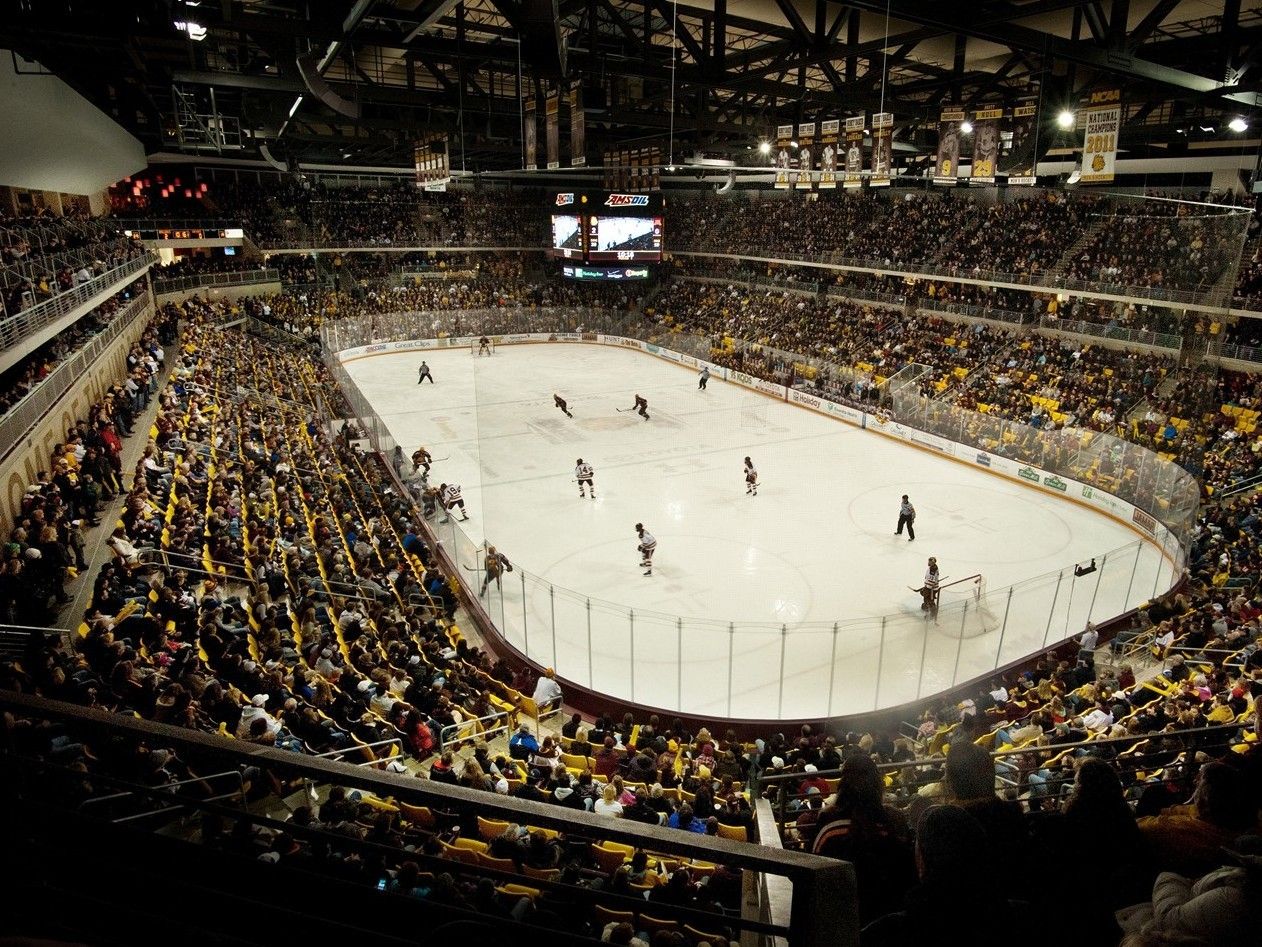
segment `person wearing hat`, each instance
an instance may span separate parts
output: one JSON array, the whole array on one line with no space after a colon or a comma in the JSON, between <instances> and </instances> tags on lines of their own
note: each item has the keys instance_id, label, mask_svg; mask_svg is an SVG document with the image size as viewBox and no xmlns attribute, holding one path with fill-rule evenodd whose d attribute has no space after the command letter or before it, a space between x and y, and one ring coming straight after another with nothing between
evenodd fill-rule
<instances>
[{"instance_id":1,"label":"person wearing hat","mask_svg":"<svg viewBox=\"0 0 1262 947\"><path fill-rule=\"evenodd\" d=\"M562 689L555 679L555 671L551 668L546 668L537 681L533 697L540 713L561 705L563 697ZM488 553L488 561L490 557Z\"/></svg>"},{"instance_id":2,"label":"person wearing hat","mask_svg":"<svg viewBox=\"0 0 1262 947\"><path fill-rule=\"evenodd\" d=\"M528 760L534 757L539 751L539 743L530 730L528 723L522 722L509 741L510 758L517 760Z\"/></svg>"},{"instance_id":3,"label":"person wearing hat","mask_svg":"<svg viewBox=\"0 0 1262 947\"><path fill-rule=\"evenodd\" d=\"M262 721L265 727L264 731L268 737L268 742L273 742L280 729L280 723L265 710L266 706L269 700L268 694L258 692L242 710L241 716L237 729L236 736L240 739L246 740L257 739L257 731L253 726L256 721Z\"/></svg>"}]
</instances>

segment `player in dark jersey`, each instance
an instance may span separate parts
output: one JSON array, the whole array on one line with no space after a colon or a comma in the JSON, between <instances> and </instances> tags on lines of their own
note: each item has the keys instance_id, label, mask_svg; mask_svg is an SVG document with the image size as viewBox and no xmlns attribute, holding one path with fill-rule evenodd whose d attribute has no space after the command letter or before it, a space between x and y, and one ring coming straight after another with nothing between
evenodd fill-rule
<instances>
[{"instance_id":1,"label":"player in dark jersey","mask_svg":"<svg viewBox=\"0 0 1262 947\"><path fill-rule=\"evenodd\" d=\"M648 404L647 400L637 393L635 396L635 401L632 407L646 422L650 417L647 410Z\"/></svg>"},{"instance_id":2,"label":"player in dark jersey","mask_svg":"<svg viewBox=\"0 0 1262 947\"><path fill-rule=\"evenodd\" d=\"M557 394L554 393L554 403L566 416L571 418L573 417L572 413L568 410L567 402Z\"/></svg>"}]
</instances>

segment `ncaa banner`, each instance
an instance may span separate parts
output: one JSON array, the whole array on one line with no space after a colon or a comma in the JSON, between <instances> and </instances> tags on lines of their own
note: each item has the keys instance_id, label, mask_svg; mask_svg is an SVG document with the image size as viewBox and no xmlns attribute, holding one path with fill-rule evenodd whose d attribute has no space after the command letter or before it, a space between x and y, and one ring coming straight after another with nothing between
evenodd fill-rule
<instances>
[{"instance_id":1,"label":"ncaa banner","mask_svg":"<svg viewBox=\"0 0 1262 947\"><path fill-rule=\"evenodd\" d=\"M836 171L837 167L837 149L840 126L839 120L829 120L821 122L821 151L819 189L835 189L837 181Z\"/></svg>"},{"instance_id":2,"label":"ncaa banner","mask_svg":"<svg viewBox=\"0 0 1262 947\"><path fill-rule=\"evenodd\" d=\"M774 185L776 189L790 189L790 155L789 150L793 132L793 125L782 125L777 127L776 139L776 171Z\"/></svg>"},{"instance_id":3,"label":"ncaa banner","mask_svg":"<svg viewBox=\"0 0 1262 947\"><path fill-rule=\"evenodd\" d=\"M941 110L938 127L939 141L933 179L934 184L952 186L957 183L960 148L960 125L964 121L966 113L961 107Z\"/></svg>"},{"instance_id":4,"label":"ncaa banner","mask_svg":"<svg viewBox=\"0 0 1262 947\"><path fill-rule=\"evenodd\" d=\"M857 116L848 117L845 121L845 166L843 185L846 189L862 187L863 156L863 147L865 115L861 114Z\"/></svg>"},{"instance_id":5,"label":"ncaa banner","mask_svg":"<svg viewBox=\"0 0 1262 947\"><path fill-rule=\"evenodd\" d=\"M1004 114L1003 107L978 110L974 117L974 143L971 171L971 181L980 184L994 184L1000 141L1000 122Z\"/></svg>"},{"instance_id":6,"label":"ncaa banner","mask_svg":"<svg viewBox=\"0 0 1262 947\"><path fill-rule=\"evenodd\" d=\"M1093 92L1088 99L1085 117L1085 128L1080 183L1106 183L1114 181L1117 150L1117 142L1121 119L1120 90L1115 88Z\"/></svg>"},{"instance_id":7,"label":"ncaa banner","mask_svg":"<svg viewBox=\"0 0 1262 947\"><path fill-rule=\"evenodd\" d=\"M892 173L892 141L893 119L892 113L875 113L872 122L873 146L871 160L871 168L870 187L890 186Z\"/></svg>"},{"instance_id":8,"label":"ncaa banner","mask_svg":"<svg viewBox=\"0 0 1262 947\"><path fill-rule=\"evenodd\" d=\"M1037 109L1036 105L1022 105L1013 109L1010 127L1011 138L1008 149L997 161L997 172L1005 176L1009 185L1034 185L1036 181L1035 171L1037 155L1037 124L1036 119Z\"/></svg>"},{"instance_id":9,"label":"ncaa banner","mask_svg":"<svg viewBox=\"0 0 1262 947\"><path fill-rule=\"evenodd\" d=\"M547 97L545 103L545 113L547 166L549 170L560 168L559 151L559 114L560 100L559 91L553 91Z\"/></svg>"},{"instance_id":10,"label":"ncaa banner","mask_svg":"<svg viewBox=\"0 0 1262 947\"><path fill-rule=\"evenodd\" d=\"M585 118L583 107L581 82L576 82L571 85L568 96L570 115L570 144L571 166L578 167L586 165Z\"/></svg>"},{"instance_id":11,"label":"ncaa banner","mask_svg":"<svg viewBox=\"0 0 1262 947\"><path fill-rule=\"evenodd\" d=\"M537 170L537 132L536 103L533 94L529 94L524 106L523 116L524 124L523 133L525 170Z\"/></svg>"},{"instance_id":12,"label":"ncaa banner","mask_svg":"<svg viewBox=\"0 0 1262 947\"><path fill-rule=\"evenodd\" d=\"M796 184L796 188L809 191L812 187L813 155L813 142L815 134L815 123L802 123L798 127L798 139L799 146L798 160L799 174Z\"/></svg>"}]
</instances>

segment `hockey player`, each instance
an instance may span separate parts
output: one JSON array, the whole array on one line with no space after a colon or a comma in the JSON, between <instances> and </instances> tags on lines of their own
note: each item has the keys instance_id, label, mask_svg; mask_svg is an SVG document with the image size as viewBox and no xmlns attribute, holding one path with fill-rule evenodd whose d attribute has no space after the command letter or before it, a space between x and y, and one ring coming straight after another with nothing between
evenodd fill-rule
<instances>
[{"instance_id":1,"label":"hockey player","mask_svg":"<svg viewBox=\"0 0 1262 947\"><path fill-rule=\"evenodd\" d=\"M698 386L699 390L706 390L707 384L710 377L708 366L702 368L702 370L699 376L699 384Z\"/></svg>"},{"instance_id":2,"label":"hockey player","mask_svg":"<svg viewBox=\"0 0 1262 947\"><path fill-rule=\"evenodd\" d=\"M914 522L916 517L916 511L907 494L902 495L895 535L902 535L903 530L906 525L909 543L915 540Z\"/></svg>"},{"instance_id":3,"label":"hockey player","mask_svg":"<svg viewBox=\"0 0 1262 947\"><path fill-rule=\"evenodd\" d=\"M746 456L744 459L744 469L745 481L747 485L747 495L757 496L758 476L757 471L750 457Z\"/></svg>"},{"instance_id":4,"label":"hockey player","mask_svg":"<svg viewBox=\"0 0 1262 947\"><path fill-rule=\"evenodd\" d=\"M580 492L580 498L586 497L585 487L591 489L591 498L596 499L593 479L594 471L592 466L584 462L582 458L576 459L576 466L574 474L579 486Z\"/></svg>"},{"instance_id":5,"label":"hockey player","mask_svg":"<svg viewBox=\"0 0 1262 947\"><path fill-rule=\"evenodd\" d=\"M641 567L645 569L643 574L647 576L652 574L652 559L656 546L656 539L644 527L642 523L637 523L635 527L639 541L638 550L642 555Z\"/></svg>"},{"instance_id":6,"label":"hockey player","mask_svg":"<svg viewBox=\"0 0 1262 947\"><path fill-rule=\"evenodd\" d=\"M504 571L513 572L513 566L504 554L497 552L496 547L488 545L484 561L484 578L479 596L484 596L492 579L496 583L497 589L501 589L501 577Z\"/></svg>"},{"instance_id":7,"label":"hockey player","mask_svg":"<svg viewBox=\"0 0 1262 947\"><path fill-rule=\"evenodd\" d=\"M936 620L938 612L938 596L941 579L936 557L929 557L923 584L919 590L922 595L922 601L921 610L929 612L930 616Z\"/></svg>"},{"instance_id":8,"label":"hockey player","mask_svg":"<svg viewBox=\"0 0 1262 947\"><path fill-rule=\"evenodd\" d=\"M442 503L448 517L440 522L445 523L449 521L452 510L458 507L461 513L461 519L467 521L469 518L465 509L465 504L462 498L460 485L455 483L449 484L443 483L439 488Z\"/></svg>"},{"instance_id":9,"label":"hockey player","mask_svg":"<svg viewBox=\"0 0 1262 947\"><path fill-rule=\"evenodd\" d=\"M479 355L490 355L490 339L484 335L479 339Z\"/></svg>"},{"instance_id":10,"label":"hockey player","mask_svg":"<svg viewBox=\"0 0 1262 947\"><path fill-rule=\"evenodd\" d=\"M413 464L412 473L414 474L423 467L422 480L427 479L429 474L432 461L432 455L425 447L421 446L410 456Z\"/></svg>"},{"instance_id":11,"label":"hockey player","mask_svg":"<svg viewBox=\"0 0 1262 947\"><path fill-rule=\"evenodd\" d=\"M436 514L437 508L442 499L440 489L427 485L422 489L422 509L423 515L427 518L431 518Z\"/></svg>"},{"instance_id":12,"label":"hockey player","mask_svg":"<svg viewBox=\"0 0 1262 947\"><path fill-rule=\"evenodd\" d=\"M567 417L571 418L573 417L572 413L568 411L568 406L566 401L557 394L554 393L554 403Z\"/></svg>"},{"instance_id":13,"label":"hockey player","mask_svg":"<svg viewBox=\"0 0 1262 947\"><path fill-rule=\"evenodd\" d=\"M641 417L647 421L650 417L647 411L648 401L637 393L635 396L635 401L631 409L636 411Z\"/></svg>"},{"instance_id":14,"label":"hockey player","mask_svg":"<svg viewBox=\"0 0 1262 947\"><path fill-rule=\"evenodd\" d=\"M417 384L420 385L426 379L430 380L431 384L434 384L434 380L430 369L426 362L422 361L419 370L419 376Z\"/></svg>"}]
</instances>

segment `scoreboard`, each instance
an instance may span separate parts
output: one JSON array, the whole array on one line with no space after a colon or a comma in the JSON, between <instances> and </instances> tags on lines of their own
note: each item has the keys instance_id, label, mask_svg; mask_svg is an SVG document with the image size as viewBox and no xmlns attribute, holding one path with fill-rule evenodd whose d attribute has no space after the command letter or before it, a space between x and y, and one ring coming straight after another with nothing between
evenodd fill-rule
<instances>
[{"instance_id":1,"label":"scoreboard","mask_svg":"<svg viewBox=\"0 0 1262 947\"><path fill-rule=\"evenodd\" d=\"M662 256L664 199L661 194L602 192L562 192L555 195L552 210L551 255L578 263L637 263L660 262Z\"/></svg>"}]
</instances>

